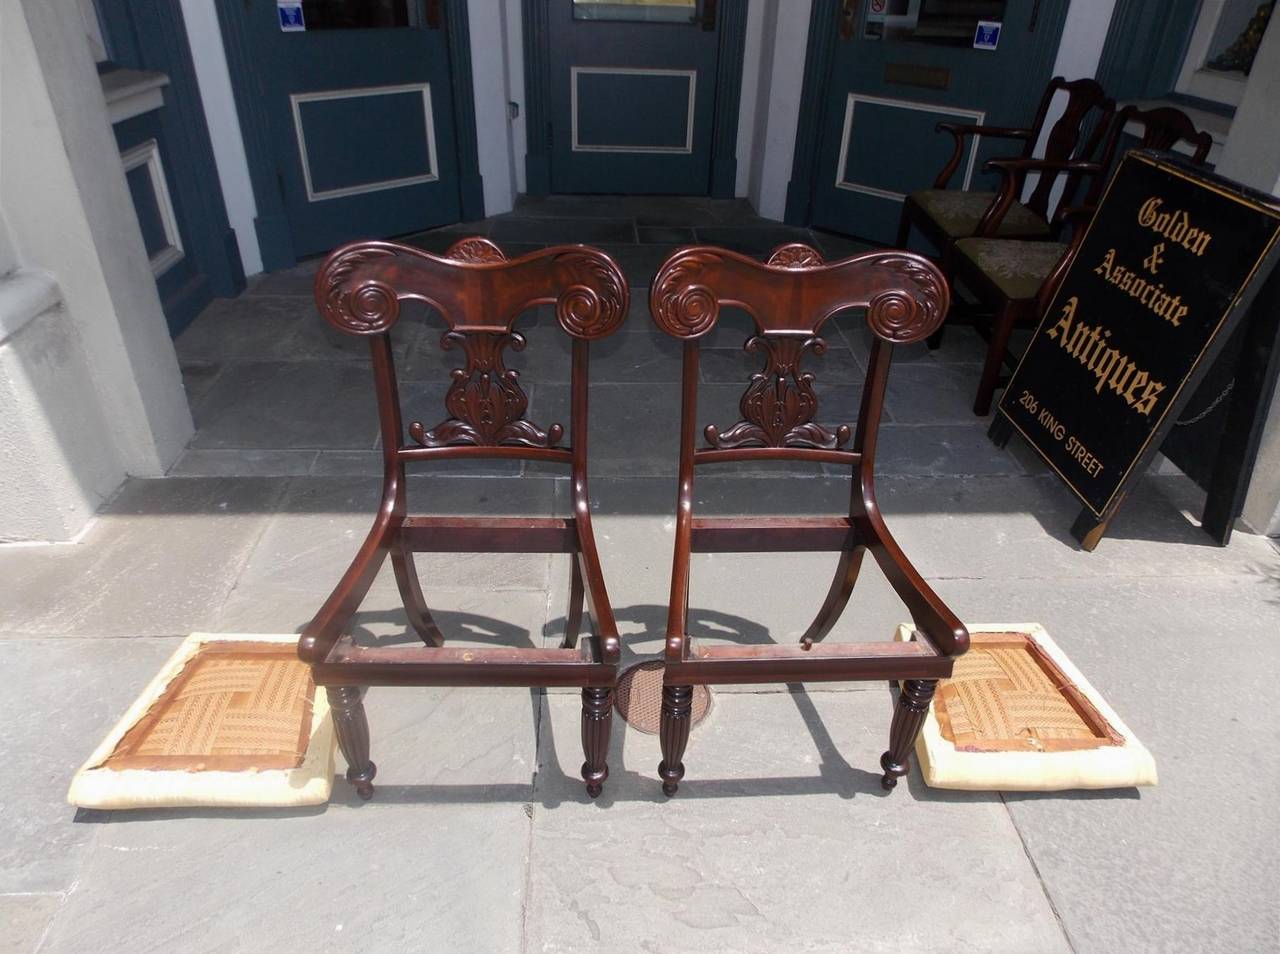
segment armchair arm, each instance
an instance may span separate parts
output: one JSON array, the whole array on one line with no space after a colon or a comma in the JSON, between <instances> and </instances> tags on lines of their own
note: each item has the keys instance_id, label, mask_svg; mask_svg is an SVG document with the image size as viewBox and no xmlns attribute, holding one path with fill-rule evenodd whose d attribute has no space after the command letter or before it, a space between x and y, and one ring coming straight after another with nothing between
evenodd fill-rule
<instances>
[{"instance_id":1,"label":"armchair arm","mask_svg":"<svg viewBox=\"0 0 1280 954\"><path fill-rule=\"evenodd\" d=\"M1022 192L1026 176L1030 172L1059 174L1064 172L1073 175L1095 175L1103 172L1103 167L1099 164L1082 160L1057 160L1013 158L989 160L984 167L987 171L994 170L1001 172L1002 182L996 196L980 221L974 234L978 237L990 237L995 235L1006 214Z\"/></svg>"},{"instance_id":2,"label":"armchair arm","mask_svg":"<svg viewBox=\"0 0 1280 954\"><path fill-rule=\"evenodd\" d=\"M998 138L1019 139L1030 142L1034 132L1028 129L949 123L938 123L935 127L935 131L948 133L953 137L954 143L953 153L935 180L934 189L945 189L962 160L965 140L967 136L984 136Z\"/></svg>"},{"instance_id":3,"label":"armchair arm","mask_svg":"<svg viewBox=\"0 0 1280 954\"><path fill-rule=\"evenodd\" d=\"M932 590L905 556L889 532L873 500L864 492L865 512L853 518L867 548L873 555L889 583L906 606L917 628L926 639L946 656L962 655L969 648L969 635L966 627Z\"/></svg>"},{"instance_id":4,"label":"armchair arm","mask_svg":"<svg viewBox=\"0 0 1280 954\"><path fill-rule=\"evenodd\" d=\"M1059 224L1069 222L1073 224L1072 237L1067 249L1044 281L1037 297L1038 314L1043 314L1048 308L1071 263L1082 244L1088 224L1097 210L1096 206L1089 205L1059 209L1054 218Z\"/></svg>"}]
</instances>

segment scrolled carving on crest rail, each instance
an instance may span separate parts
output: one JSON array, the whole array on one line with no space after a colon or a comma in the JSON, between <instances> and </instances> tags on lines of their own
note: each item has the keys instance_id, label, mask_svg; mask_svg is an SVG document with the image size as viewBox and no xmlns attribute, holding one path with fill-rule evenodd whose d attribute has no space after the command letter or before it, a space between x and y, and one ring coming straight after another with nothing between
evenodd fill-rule
<instances>
[{"instance_id":1,"label":"scrolled carving on crest rail","mask_svg":"<svg viewBox=\"0 0 1280 954\"><path fill-rule=\"evenodd\" d=\"M553 266L563 289L556 301L556 317L563 329L575 338L594 339L609 335L619 327L626 316L629 303L629 290L626 280L618 266L604 254L590 249L576 249L556 254Z\"/></svg>"},{"instance_id":2,"label":"scrolled carving on crest rail","mask_svg":"<svg viewBox=\"0 0 1280 954\"><path fill-rule=\"evenodd\" d=\"M869 327L881 338L892 343L909 343L922 340L938 329L946 315L950 302L950 292L945 279L937 267L918 255L900 252L887 252L867 256L859 260L867 265L883 268L907 280L916 289L914 294L907 288L891 288L871 297L866 316Z\"/></svg>"},{"instance_id":3,"label":"scrolled carving on crest rail","mask_svg":"<svg viewBox=\"0 0 1280 954\"><path fill-rule=\"evenodd\" d=\"M474 236L461 239L448 248L444 257L450 260L474 264L482 264L497 263L507 261L507 257L497 245L488 239L478 236Z\"/></svg>"},{"instance_id":4,"label":"scrolled carving on crest rail","mask_svg":"<svg viewBox=\"0 0 1280 954\"><path fill-rule=\"evenodd\" d=\"M719 313L719 299L712 290L697 281L705 268L721 264L724 260L720 255L702 249L692 249L677 253L667 263L656 277L650 296L651 312L656 323L671 335L686 339L699 337L710 331L717 321Z\"/></svg>"},{"instance_id":5,"label":"scrolled carving on crest rail","mask_svg":"<svg viewBox=\"0 0 1280 954\"><path fill-rule=\"evenodd\" d=\"M774 249L766 263L770 266L792 269L819 267L825 264L823 257L817 250L803 243L796 242L782 245Z\"/></svg>"},{"instance_id":6,"label":"scrolled carving on crest rail","mask_svg":"<svg viewBox=\"0 0 1280 954\"><path fill-rule=\"evenodd\" d=\"M820 357L828 347L822 338L814 336L806 338L766 334L751 337L743 347L749 354L763 349L766 360L764 370L754 373L739 403L743 419L722 433L713 424L705 427L704 436L711 447L721 449L748 447L793 447L817 449L838 449L850 439L851 429L843 424L834 432L812 420L818 410L818 399L813 387L814 374L799 371L799 362L807 350Z\"/></svg>"},{"instance_id":7,"label":"scrolled carving on crest rail","mask_svg":"<svg viewBox=\"0 0 1280 954\"><path fill-rule=\"evenodd\" d=\"M452 415L428 432L419 421L409 426L410 437L426 448L453 445L555 447L565 431L561 425L555 423L545 431L523 418L529 402L518 382L519 373L503 365L503 350L509 346L516 351L522 351L527 341L518 332L496 333L481 332L465 333L450 330L442 334L441 347L446 351L460 344L466 355L466 367L451 371L452 383L445 397L446 410Z\"/></svg>"},{"instance_id":8,"label":"scrolled carving on crest rail","mask_svg":"<svg viewBox=\"0 0 1280 954\"><path fill-rule=\"evenodd\" d=\"M397 255L396 249L373 243L362 243L350 247L327 260L316 278L315 291L317 306L326 320L341 331L356 335L371 335L385 332L396 322L399 312L399 302L395 290L377 279L353 282L354 273L366 263Z\"/></svg>"}]
</instances>

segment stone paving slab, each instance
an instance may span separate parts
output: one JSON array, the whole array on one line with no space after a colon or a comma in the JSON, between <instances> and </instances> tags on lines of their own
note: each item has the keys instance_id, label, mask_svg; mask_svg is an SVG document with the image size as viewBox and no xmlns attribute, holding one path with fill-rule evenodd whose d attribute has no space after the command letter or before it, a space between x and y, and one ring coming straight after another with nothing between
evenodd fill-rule
<instances>
[{"instance_id":1,"label":"stone paving slab","mask_svg":"<svg viewBox=\"0 0 1280 954\"><path fill-rule=\"evenodd\" d=\"M367 696L379 788L374 801L362 804L344 782L335 783L334 800L324 808L294 811L171 811L112 813L105 823L94 823L94 845L75 886L52 924L41 953L104 950L209 952L234 950L519 951L536 739L536 706L526 690L377 689Z\"/></svg>"},{"instance_id":2,"label":"stone paving slab","mask_svg":"<svg viewBox=\"0 0 1280 954\"><path fill-rule=\"evenodd\" d=\"M74 822L76 811L64 801L72 775L164 662L177 649L180 639L66 638L0 640L0 666L6 674L8 690L0 696L0 717L5 725L3 750L10 769L0 779L0 895L63 895L73 888L98 828ZM0 918L14 917L28 936L42 934L41 912L50 913L48 900L8 900L0 906ZM0 920L0 951L5 941L4 920Z\"/></svg>"},{"instance_id":3,"label":"stone paving slab","mask_svg":"<svg viewBox=\"0 0 1280 954\"><path fill-rule=\"evenodd\" d=\"M577 779L576 700L550 695L543 733L555 735L554 750L544 742L534 811L526 950L564 952L618 950L679 952L876 951L937 951L1064 952L1070 950L1002 802L995 796L920 792L902 785L888 797L879 788L878 758L887 740L892 698L885 689L866 693L718 694L708 719L694 732L685 758L688 774L674 800L663 798L656 776L657 738L615 728L611 775L598 802L589 804Z\"/></svg>"},{"instance_id":4,"label":"stone paving slab","mask_svg":"<svg viewBox=\"0 0 1280 954\"><path fill-rule=\"evenodd\" d=\"M278 506L285 482L277 479L186 478L130 481L76 544L0 548L0 579L4 579L5 598L0 601L0 633L112 635L169 635L207 628L233 587L257 539Z\"/></svg>"}]
</instances>

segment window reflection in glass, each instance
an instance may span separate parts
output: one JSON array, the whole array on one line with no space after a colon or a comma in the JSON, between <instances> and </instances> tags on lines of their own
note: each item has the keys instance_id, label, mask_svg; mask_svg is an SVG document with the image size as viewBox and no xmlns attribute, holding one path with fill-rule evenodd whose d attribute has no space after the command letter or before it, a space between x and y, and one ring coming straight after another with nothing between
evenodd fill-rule
<instances>
[{"instance_id":1,"label":"window reflection in glass","mask_svg":"<svg viewBox=\"0 0 1280 954\"><path fill-rule=\"evenodd\" d=\"M370 29L421 26L423 21L421 0L303 0L303 13L306 30Z\"/></svg>"},{"instance_id":2,"label":"window reflection in glass","mask_svg":"<svg viewBox=\"0 0 1280 954\"><path fill-rule=\"evenodd\" d=\"M864 30L864 38L927 43L938 45L968 47L972 46L978 21L1003 21L1007 0L885 0L882 12L876 10L877 4L869 4Z\"/></svg>"},{"instance_id":3,"label":"window reflection in glass","mask_svg":"<svg viewBox=\"0 0 1280 954\"><path fill-rule=\"evenodd\" d=\"M1204 68L1222 72L1233 72L1248 75L1266 29L1276 0L1261 3L1256 0L1228 0L1224 4L1210 44Z\"/></svg>"},{"instance_id":4,"label":"window reflection in glass","mask_svg":"<svg viewBox=\"0 0 1280 954\"><path fill-rule=\"evenodd\" d=\"M669 22L690 23L696 19L698 0L573 0L573 18L579 20L639 21L652 22Z\"/></svg>"}]
</instances>

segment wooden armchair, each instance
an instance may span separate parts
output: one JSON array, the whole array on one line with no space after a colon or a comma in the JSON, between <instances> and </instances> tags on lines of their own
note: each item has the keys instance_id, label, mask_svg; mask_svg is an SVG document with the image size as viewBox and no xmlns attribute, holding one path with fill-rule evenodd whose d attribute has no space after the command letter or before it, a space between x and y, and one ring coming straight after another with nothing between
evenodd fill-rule
<instances>
[{"instance_id":1,"label":"wooden armchair","mask_svg":"<svg viewBox=\"0 0 1280 954\"><path fill-rule=\"evenodd\" d=\"M1142 129L1134 148L1172 149L1181 140L1191 147L1193 163L1203 164L1213 143L1208 132L1198 131L1184 112L1168 106L1144 111L1129 105L1114 115L1106 143L1097 162L1038 160L994 160L987 165L1003 173L1002 187L976 236L956 240L950 264L952 280L965 286L992 315L990 323L979 321L974 325L989 343L973 409L981 417L989 413L993 396L1009 358L1008 345L1014 327L1036 321L1049 303L1085 232L1130 125ZM1063 173L1091 180L1082 206L1062 208L1055 214L1054 232L1069 224L1074 228L1070 242L1021 240L1001 237L1000 226L1005 210L1013 208L1016 196L1022 192L1025 175L1039 171L1042 181Z\"/></svg>"},{"instance_id":2,"label":"wooden armchair","mask_svg":"<svg viewBox=\"0 0 1280 954\"><path fill-rule=\"evenodd\" d=\"M1052 162L1092 156L1105 132L1106 122L1099 122L1081 148L1080 140L1091 111L1113 112L1114 104L1094 79L1068 81L1056 76L1047 86L1030 127L1015 128L939 123L936 130L949 133L954 141L954 152L930 189L913 192L904 199L896 245L905 249L913 226L939 250L945 273L955 240L979 233L981 227L994 228L1001 237L1049 238L1051 230L1047 211L1054 183L1053 176L1042 176L1027 202L1013 201L1000 210L997 223L991 225L999 192L949 190L948 185L963 161L966 144L971 136L1012 140L1023 144L1015 159L1030 160L1042 133L1051 102L1059 91L1068 95L1065 110L1052 127L1047 138L1043 158ZM1070 204L1076 184L1069 181L1062 201Z\"/></svg>"},{"instance_id":3,"label":"wooden armchair","mask_svg":"<svg viewBox=\"0 0 1280 954\"><path fill-rule=\"evenodd\" d=\"M650 292L650 310L662 330L684 341L677 524L666 641L660 740L663 755L659 770L665 793L674 794L685 772L682 760L689 734L693 685L904 679L892 723L889 747L881 759L883 787L890 790L908 770L909 756L938 679L952 674L953 659L969 646L966 628L915 571L889 533L877 507L874 483L875 450L893 344L921 341L937 327L948 309L949 291L940 271L923 257L896 251L872 252L827 265L814 249L797 243L778 248L766 264L714 246L679 249L660 269ZM798 645L700 646L686 630L692 552L782 552L831 551L840 554L826 599ZM703 518L693 515L695 470L705 465L783 459L846 464L853 469L851 502L848 516ZM700 339L712 330L723 306L742 308L753 317L758 332L744 347L763 356L765 367L751 377L740 403L742 420L725 429L710 424L703 432L705 443L697 447ZM800 369L805 352L821 353L826 347L820 333L829 318L852 309L863 309L874 338L855 428L830 429L814 421L818 406L812 374ZM870 552L914 619L919 639L905 643L820 644L846 607L866 551Z\"/></svg>"},{"instance_id":4,"label":"wooden armchair","mask_svg":"<svg viewBox=\"0 0 1280 954\"><path fill-rule=\"evenodd\" d=\"M334 251L318 272L314 289L320 313L338 330L370 340L383 451L383 497L372 528L348 570L300 637L298 655L311 665L316 684L326 686L339 743L348 764L347 777L363 799L371 797L376 769L369 757L369 730L361 697L370 685L582 686L582 739L586 755L582 771L589 795L598 795L608 774L606 757L620 649L592 532L587 480L588 343L616 331L628 312L629 290L620 268L604 253L582 246L556 246L508 261L497 246L480 237L459 241L442 258L388 242L360 242ZM454 648L447 646L424 601L413 559L413 552L563 552L573 555L566 633L560 648ZM459 458L525 459L563 464L571 475L573 518L449 517L408 515L405 465ZM462 350L466 366L452 371L444 419L431 428L411 422L406 442L390 337L403 300L423 301L438 311L448 326L440 345ZM573 338L569 443L560 424L542 427L524 418L528 402L515 372L504 367L504 349L522 350L526 340L512 327L518 317L536 305L553 303L560 327ZM348 624L389 556L406 613L424 645L370 648L354 643ZM578 641L584 595L594 624L594 637Z\"/></svg>"}]
</instances>

